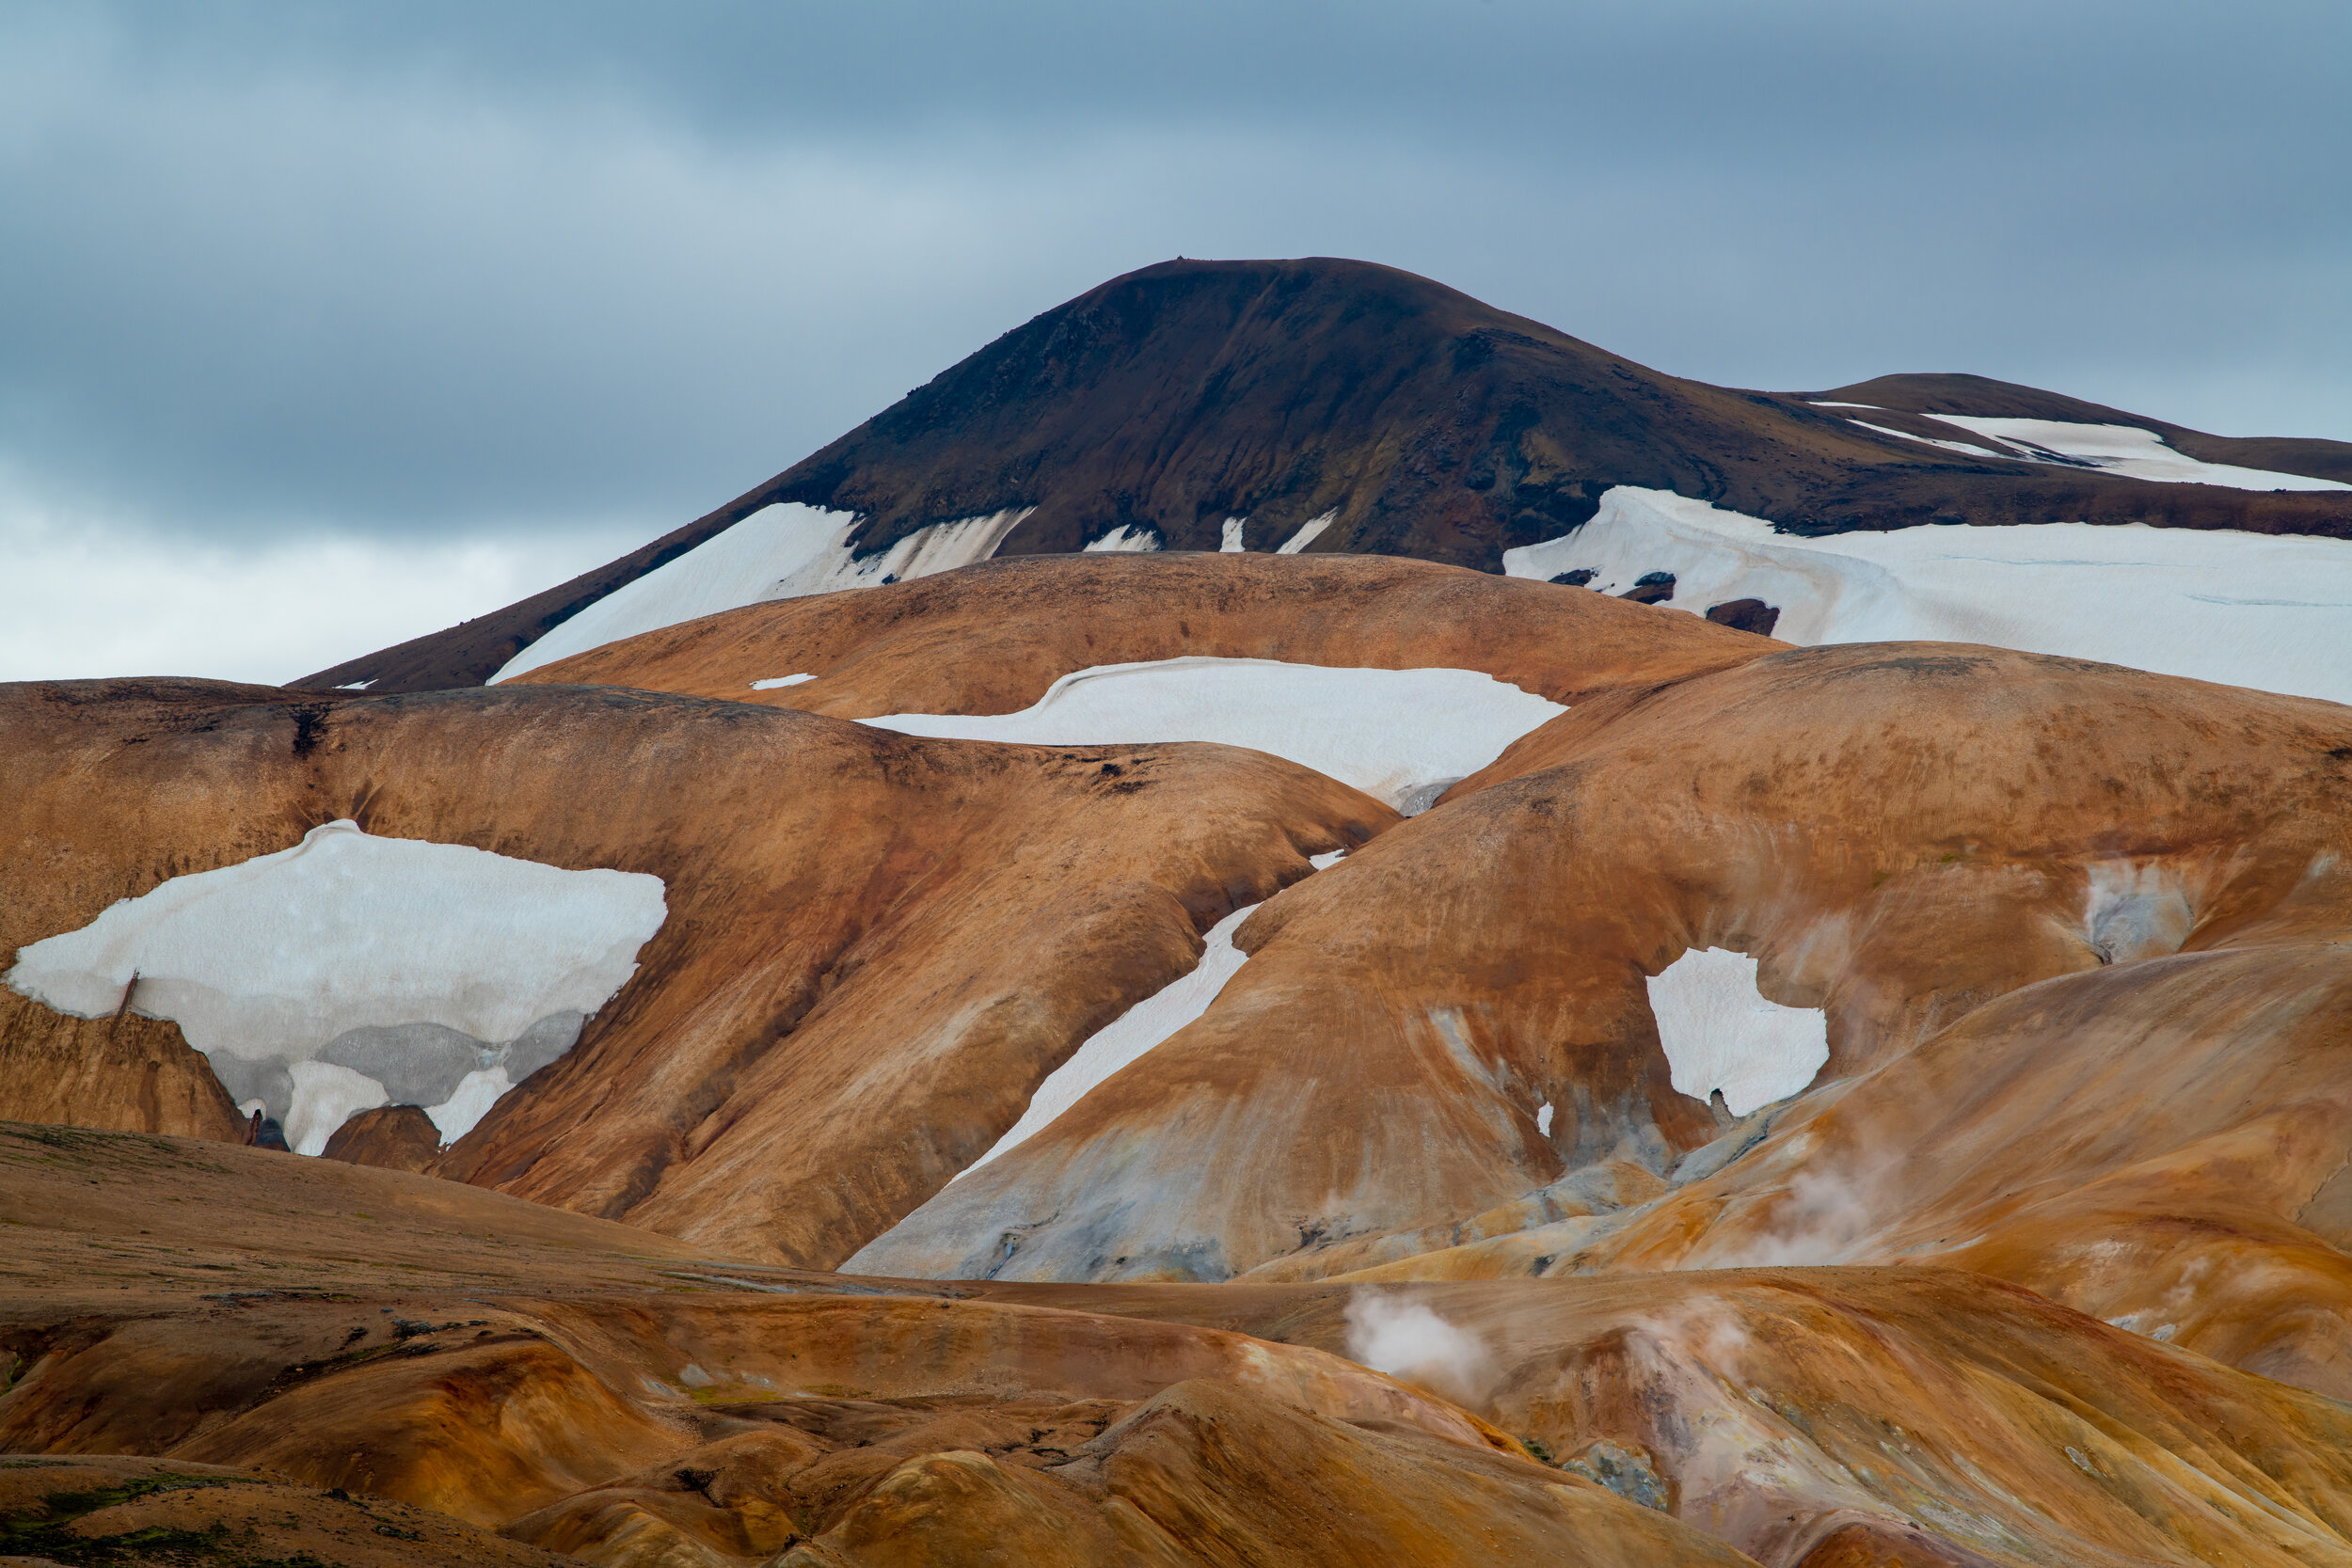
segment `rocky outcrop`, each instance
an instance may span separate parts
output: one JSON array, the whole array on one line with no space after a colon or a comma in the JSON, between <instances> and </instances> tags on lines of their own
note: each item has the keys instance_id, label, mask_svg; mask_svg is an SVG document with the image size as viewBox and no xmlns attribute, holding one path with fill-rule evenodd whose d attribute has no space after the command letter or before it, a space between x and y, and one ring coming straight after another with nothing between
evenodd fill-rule
<instances>
[{"instance_id":1,"label":"rocky outcrop","mask_svg":"<svg viewBox=\"0 0 2352 1568\"><path fill-rule=\"evenodd\" d=\"M429 1169L443 1148L439 1132L419 1105L400 1103L361 1111L343 1123L327 1140L323 1152L326 1158L403 1171L421 1172Z\"/></svg>"}]
</instances>

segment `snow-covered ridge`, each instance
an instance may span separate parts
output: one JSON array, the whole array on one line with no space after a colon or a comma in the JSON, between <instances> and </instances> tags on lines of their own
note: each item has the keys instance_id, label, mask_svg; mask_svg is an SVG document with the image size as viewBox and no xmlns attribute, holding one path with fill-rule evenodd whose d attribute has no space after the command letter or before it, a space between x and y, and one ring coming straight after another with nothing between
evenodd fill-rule
<instances>
[{"instance_id":1,"label":"snow-covered ridge","mask_svg":"<svg viewBox=\"0 0 2352 1568\"><path fill-rule=\"evenodd\" d=\"M747 516L683 554L587 606L516 654L486 684L494 684L612 641L744 605L903 580L989 560L1010 532L1034 508L1014 509L931 525L901 539L879 555L855 558L849 544L857 515L779 502Z\"/></svg>"},{"instance_id":2,"label":"snow-covered ridge","mask_svg":"<svg viewBox=\"0 0 2352 1568\"><path fill-rule=\"evenodd\" d=\"M1762 997L1756 983L1759 965L1754 958L1720 948L1690 949L1646 984L1675 1090L1702 1101L1720 1088L1730 1112L1737 1117L1804 1090L1828 1059L1825 1013L1821 1009L1784 1007Z\"/></svg>"},{"instance_id":3,"label":"snow-covered ridge","mask_svg":"<svg viewBox=\"0 0 2352 1568\"><path fill-rule=\"evenodd\" d=\"M1920 416L1992 440L1994 447L1919 436L1854 419L1851 421L1875 433L1974 455L2080 467L2156 483L2189 483L2251 490L2352 491L2352 484L2308 476L2204 462L2173 449L2155 432L2143 427L1938 413ZM1823 402L1813 406L1883 412L1873 405Z\"/></svg>"},{"instance_id":4,"label":"snow-covered ridge","mask_svg":"<svg viewBox=\"0 0 2352 1568\"><path fill-rule=\"evenodd\" d=\"M2143 670L2352 703L2352 541L2233 531L2077 524L1928 526L1807 538L1775 531L1772 523L1661 491L1622 486L1608 491L1593 519L1568 535L1504 553L1507 575L1547 579L1579 568L1593 571L1592 588L1618 594L1650 572L1672 572L1677 580L1666 608L1699 613L1732 599L1757 598L1782 610L1773 635L1802 644L1911 640L1958 641L2106 661Z\"/></svg>"},{"instance_id":5,"label":"snow-covered ridge","mask_svg":"<svg viewBox=\"0 0 2352 1568\"><path fill-rule=\"evenodd\" d=\"M1002 716L895 714L862 721L875 727L927 736L1049 745L1213 741L1267 752L1327 774L1410 814L1430 804L1451 784L1492 761L1510 742L1565 710L1562 705L1475 671L1438 668L1407 670L1327 667L1263 659L1184 657L1167 660L1091 667L1059 677L1032 708Z\"/></svg>"},{"instance_id":6,"label":"snow-covered ridge","mask_svg":"<svg viewBox=\"0 0 2352 1568\"><path fill-rule=\"evenodd\" d=\"M464 1135L507 1087L572 1047L581 1024L635 973L635 955L667 917L660 878L606 869L574 871L456 845L373 836L345 819L314 829L295 847L209 871L170 879L139 897L116 902L86 927L24 946L5 979L11 990L75 1018L105 1018L124 1004L145 1017L174 1020L241 1104L278 1117L297 1151L316 1154L350 1113L392 1101L427 1106L446 1141Z\"/></svg>"}]
</instances>

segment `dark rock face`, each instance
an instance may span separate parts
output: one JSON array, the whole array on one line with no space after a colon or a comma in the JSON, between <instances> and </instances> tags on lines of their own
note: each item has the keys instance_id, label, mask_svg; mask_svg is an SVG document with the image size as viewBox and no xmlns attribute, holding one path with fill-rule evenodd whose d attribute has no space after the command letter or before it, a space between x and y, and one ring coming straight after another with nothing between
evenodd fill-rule
<instances>
[{"instance_id":1,"label":"dark rock face","mask_svg":"<svg viewBox=\"0 0 2352 1568\"><path fill-rule=\"evenodd\" d=\"M492 614L304 678L310 689L367 679L379 693L478 684L553 625L768 504L789 501L859 514L853 548L869 555L929 525L1024 506L1037 509L1000 546L1003 556L1073 552L1122 527L1155 534L1168 549L1217 549L1226 519L1247 516L1248 540L1269 549L1328 512L1313 550L1405 555L1496 572L1503 550L1559 536L1591 519L1608 489L1625 483L1700 498L1804 533L1891 529L1961 515L1977 524L2075 520L2352 536L2352 497L2145 483L2085 470L1955 453L1870 431L1798 395L1733 390L1666 375L1419 277L1362 261L1324 260L1160 263L1109 281L1004 335L848 435L715 511L606 566Z\"/></svg>"},{"instance_id":2,"label":"dark rock face","mask_svg":"<svg viewBox=\"0 0 2352 1568\"><path fill-rule=\"evenodd\" d=\"M1555 576L1549 579L1551 583L1571 586L1589 586L1597 573L1592 568L1578 568Z\"/></svg>"},{"instance_id":3,"label":"dark rock face","mask_svg":"<svg viewBox=\"0 0 2352 1568\"><path fill-rule=\"evenodd\" d=\"M387 1105L356 1114L331 1135L323 1150L325 1158L410 1172L423 1172L441 1150L439 1132L422 1109L413 1104Z\"/></svg>"},{"instance_id":4,"label":"dark rock face","mask_svg":"<svg viewBox=\"0 0 2352 1568\"><path fill-rule=\"evenodd\" d=\"M1770 636L1777 623L1781 610L1756 598L1744 598L1716 605L1708 609L1705 617L1714 623L1759 635Z\"/></svg>"},{"instance_id":5,"label":"dark rock face","mask_svg":"<svg viewBox=\"0 0 2352 1568\"><path fill-rule=\"evenodd\" d=\"M1672 599L1677 579L1674 574L1665 572L1652 572L1644 575L1637 579L1635 586L1618 596L1636 603L1650 604L1662 603Z\"/></svg>"}]
</instances>

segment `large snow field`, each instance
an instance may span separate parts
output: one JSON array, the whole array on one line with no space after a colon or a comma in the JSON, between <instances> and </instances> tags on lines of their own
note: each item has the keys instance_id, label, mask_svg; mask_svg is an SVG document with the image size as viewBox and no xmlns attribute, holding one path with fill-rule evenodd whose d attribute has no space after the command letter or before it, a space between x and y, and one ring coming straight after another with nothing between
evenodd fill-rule
<instances>
[{"instance_id":1,"label":"large snow field","mask_svg":"<svg viewBox=\"0 0 2352 1568\"><path fill-rule=\"evenodd\" d=\"M173 1020L246 1109L257 1102L282 1120L293 1147L315 1154L352 1111L392 1101L426 1105L447 1141L469 1132L497 1095L482 1093L494 1073L499 1091L570 1049L582 1023L634 974L636 954L667 916L660 878L606 869L573 871L461 846L369 835L347 819L313 829L297 847L213 870L170 879L139 897L117 901L87 926L24 946L5 979L13 990L70 1015L91 1020L115 1014L136 974L130 1007L145 1017Z\"/></svg>"},{"instance_id":2,"label":"large snow field","mask_svg":"<svg viewBox=\"0 0 2352 1568\"><path fill-rule=\"evenodd\" d=\"M1507 575L1541 578L1590 568L1593 589L1620 594L1648 572L1670 571L1677 578L1667 607L1699 614L1730 599L1759 598L1782 610L1773 635L1802 644L1915 640L1964 641L2106 661L2143 670L2352 703L2352 541L2233 531L2078 524L1927 526L1810 538L1776 532L1769 522L1665 492L1620 485L1606 494L1594 518L1569 535L1504 552Z\"/></svg>"},{"instance_id":3,"label":"large snow field","mask_svg":"<svg viewBox=\"0 0 2352 1568\"><path fill-rule=\"evenodd\" d=\"M1430 804L1444 787L1492 761L1510 742L1566 709L1479 672L1440 668L1404 670L1327 667L1267 659L1195 657L1092 667L1061 676L1031 708L1001 716L896 714L864 720L869 725L916 736L1049 745L1212 741L1259 750L1302 764L1375 796L1408 815Z\"/></svg>"},{"instance_id":4,"label":"large snow field","mask_svg":"<svg viewBox=\"0 0 2352 1568\"><path fill-rule=\"evenodd\" d=\"M1739 1116L1803 1091L1828 1059L1825 1013L1821 1009L1786 1007L1763 998L1756 988L1757 962L1748 956L1716 948L1688 950L1646 985L1675 1090L1703 1101L1720 1087L1731 1113Z\"/></svg>"},{"instance_id":5,"label":"large snow field","mask_svg":"<svg viewBox=\"0 0 2352 1568\"><path fill-rule=\"evenodd\" d=\"M495 684L578 653L658 628L754 603L813 594L930 575L987 560L1031 509L1016 509L931 525L902 539L880 554L860 559L851 554L849 541L857 515L779 502L745 517L685 553L586 607L520 651L485 684Z\"/></svg>"}]
</instances>

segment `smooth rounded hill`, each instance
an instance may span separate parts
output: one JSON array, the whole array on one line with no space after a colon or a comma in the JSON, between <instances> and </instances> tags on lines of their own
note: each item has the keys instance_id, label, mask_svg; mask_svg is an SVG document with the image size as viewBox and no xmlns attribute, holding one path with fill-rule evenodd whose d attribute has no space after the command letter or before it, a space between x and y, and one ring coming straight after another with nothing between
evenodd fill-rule
<instances>
[{"instance_id":1,"label":"smooth rounded hill","mask_svg":"<svg viewBox=\"0 0 2352 1568\"><path fill-rule=\"evenodd\" d=\"M131 681L0 687L0 947L14 953L88 927L119 900L296 848L325 823L389 846L414 840L562 868L658 879L664 913L652 939L620 958L620 992L489 1105L435 1168L564 1206L717 1238L742 1254L833 1260L886 1227L993 1145L1022 1115L1035 1087L1090 1034L1195 966L1206 929L1394 822L1392 812L1343 784L1264 753L1212 745L1049 750L923 739L811 714L617 689L530 687L388 698L307 699L272 689ZM246 1124L208 1062L183 1039L169 986L140 995L134 954L117 955L93 1005L64 1012L29 995L56 989L36 952L0 990L0 1108L22 1117L241 1138ZM223 995L288 1004L268 1016L298 1022L317 976L362 978L375 948L421 953L454 929L426 888L389 899L364 878L340 886L334 950L202 951L180 983L208 1008ZM398 1052L339 1056L337 1039L199 1040L212 1050L283 1062L323 1140L350 1113L397 1098ZM471 942L446 974L413 970L373 1023L392 1031L497 991L507 957ZM415 1154L372 1135L354 1146Z\"/></svg>"},{"instance_id":2,"label":"smooth rounded hill","mask_svg":"<svg viewBox=\"0 0 2352 1568\"><path fill-rule=\"evenodd\" d=\"M1752 1101L1709 1110L1710 1091L1763 1081L1771 1100L1873 1070L2005 992L2106 966L2251 941L2340 941L2352 920L2352 710L2078 662L1953 645L1868 645L1782 652L1660 689L1598 697L1535 731L1428 812L1265 905L1233 937L1248 958L1209 1007L1029 1139L958 1180L850 1261L873 1273L1073 1279L1224 1278L1260 1268L1330 1274L1654 1200ZM1699 1057L1662 1033L1684 955L1711 948L1750 956L1758 965L1690 1016L1725 1018ZM1574 1226L1527 1240L1516 1269L1564 1265L1593 1235ZM2296 1160L2306 1197L2346 1147L2335 1136ZM1772 1007L1820 1010L1820 1055ZM2287 1075L2280 1103L2312 1093ZM1683 1076L1676 1054L1716 1076Z\"/></svg>"},{"instance_id":3,"label":"smooth rounded hill","mask_svg":"<svg viewBox=\"0 0 2352 1568\"><path fill-rule=\"evenodd\" d=\"M644 633L528 673L518 682L637 687L861 719L894 713L1007 714L1037 703L1058 679L1090 667L1184 658L1254 659L1352 669L1473 670L1563 705L1609 689L1677 680L1769 653L1776 644L1689 616L1664 615L1608 596L1417 561L1376 557L1296 558L1187 553L1004 559L918 580L860 591L758 604Z\"/></svg>"}]
</instances>

